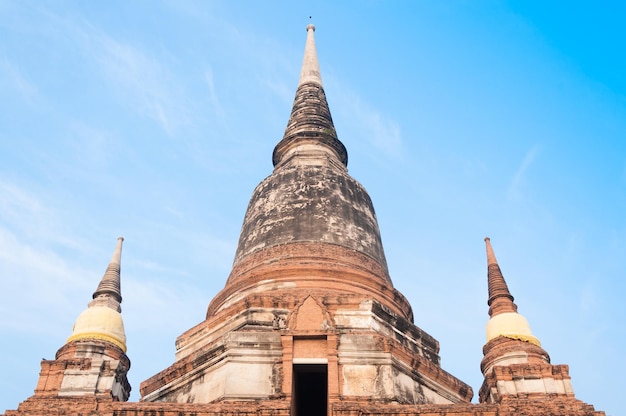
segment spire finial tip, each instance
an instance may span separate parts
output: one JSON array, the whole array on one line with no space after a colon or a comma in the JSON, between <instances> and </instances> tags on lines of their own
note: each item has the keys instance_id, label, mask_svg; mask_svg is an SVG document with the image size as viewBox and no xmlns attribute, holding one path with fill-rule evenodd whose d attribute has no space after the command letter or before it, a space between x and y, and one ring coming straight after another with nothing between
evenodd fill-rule
<instances>
[{"instance_id":1,"label":"spire finial tip","mask_svg":"<svg viewBox=\"0 0 626 416\"><path fill-rule=\"evenodd\" d=\"M315 30L315 24L314 26L311 22L310 24L308 24L306 28L307 32L310 30L316 31Z\"/></svg>"},{"instance_id":2,"label":"spire finial tip","mask_svg":"<svg viewBox=\"0 0 626 416\"><path fill-rule=\"evenodd\" d=\"M484 240L485 242L489 242L490 241L490 237L485 237Z\"/></svg>"}]
</instances>

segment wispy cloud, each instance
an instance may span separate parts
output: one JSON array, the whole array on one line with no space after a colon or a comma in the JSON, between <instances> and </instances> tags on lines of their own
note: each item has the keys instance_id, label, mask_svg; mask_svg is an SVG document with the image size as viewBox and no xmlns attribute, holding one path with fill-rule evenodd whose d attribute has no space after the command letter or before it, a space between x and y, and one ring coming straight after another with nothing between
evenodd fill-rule
<instances>
[{"instance_id":1,"label":"wispy cloud","mask_svg":"<svg viewBox=\"0 0 626 416\"><path fill-rule=\"evenodd\" d=\"M90 23L82 19L61 16L50 10L41 9L41 13L45 15L48 24L43 31L49 36L57 38L61 42L76 46L88 64L92 64L130 109L155 121L171 137L178 127L186 125L189 121L186 102L179 88L181 83L168 68L166 59L132 42L116 38Z\"/></svg>"},{"instance_id":2,"label":"wispy cloud","mask_svg":"<svg viewBox=\"0 0 626 416\"><path fill-rule=\"evenodd\" d=\"M283 101L286 103L292 103L294 96L294 85L289 85L283 80L276 80L268 78L264 81L264 85L270 89L274 93Z\"/></svg>"},{"instance_id":3,"label":"wispy cloud","mask_svg":"<svg viewBox=\"0 0 626 416\"><path fill-rule=\"evenodd\" d=\"M508 199L516 201L521 200L523 196L521 188L527 171L534 161L540 149L540 145L535 144L525 155L520 165L514 175L510 183L508 188L507 195Z\"/></svg>"},{"instance_id":4,"label":"wispy cloud","mask_svg":"<svg viewBox=\"0 0 626 416\"><path fill-rule=\"evenodd\" d=\"M400 127L394 120L385 116L377 110L361 103L357 108L357 114L368 128L371 133L370 140L373 146L386 153L391 156L399 156L402 146L402 141Z\"/></svg>"},{"instance_id":5,"label":"wispy cloud","mask_svg":"<svg viewBox=\"0 0 626 416\"><path fill-rule=\"evenodd\" d=\"M81 121L73 121L70 126L70 130L73 134L72 146L77 155L76 160L84 164L92 167L97 166L104 166L108 164L109 160L113 155L116 149L113 149L113 137L111 133L105 130L88 125Z\"/></svg>"},{"instance_id":6,"label":"wispy cloud","mask_svg":"<svg viewBox=\"0 0 626 416\"><path fill-rule=\"evenodd\" d=\"M108 80L144 114L158 122L168 135L172 135L177 127L188 122L188 118L181 101L180 97L176 97L175 88L175 81L162 64L156 59L134 46L117 40L89 26L85 26L83 32L89 41L87 51L88 55L97 61Z\"/></svg>"},{"instance_id":7,"label":"wispy cloud","mask_svg":"<svg viewBox=\"0 0 626 416\"><path fill-rule=\"evenodd\" d=\"M346 119L351 120L350 128L355 130L360 138L362 137L368 141L370 145L390 158L399 158L402 154L403 143L402 138L401 129L398 123L392 118L386 115L364 100L359 95L344 88L340 88L340 94L333 95L333 97L338 96L339 100L339 106L333 106L330 110L341 108L340 112L351 115Z\"/></svg>"},{"instance_id":8,"label":"wispy cloud","mask_svg":"<svg viewBox=\"0 0 626 416\"><path fill-rule=\"evenodd\" d=\"M5 58L0 59L0 74L3 74L0 78L5 81L0 81L0 85L5 84L5 87L0 89L12 89L16 91L21 99L28 103L34 102L37 98L39 94L38 89L35 84L30 81L22 72L17 65Z\"/></svg>"},{"instance_id":9,"label":"wispy cloud","mask_svg":"<svg viewBox=\"0 0 626 416\"><path fill-rule=\"evenodd\" d=\"M48 230L53 222L50 214L37 197L15 184L0 178L0 225L4 224L25 235L31 236L36 233L37 235L50 234L45 230Z\"/></svg>"},{"instance_id":10,"label":"wispy cloud","mask_svg":"<svg viewBox=\"0 0 626 416\"><path fill-rule=\"evenodd\" d=\"M39 14L41 25L31 29L29 21L19 22L28 29L36 32L69 51L69 57L77 50L82 56L80 63L86 63L96 68L95 73L101 75L111 88L130 109L153 120L171 137L179 127L189 124L188 104L180 87L182 83L168 67L170 55L154 52L136 42L116 37L81 17L58 14L55 10L41 6L34 8L33 13ZM21 92L23 96L32 98L37 91L36 87L23 76L17 67L11 65L6 60L0 62L0 73L4 72Z\"/></svg>"},{"instance_id":11,"label":"wispy cloud","mask_svg":"<svg viewBox=\"0 0 626 416\"><path fill-rule=\"evenodd\" d=\"M86 288L84 279L85 269L75 264L69 265L64 259L48 248L41 248L22 239L0 225L0 271L3 277L3 290L14 295L5 297L0 306L0 327L7 329L43 333L54 331L50 327L54 322L41 322L47 315L45 311L55 310L55 322L71 327L71 322L62 322L71 310L76 307L77 294L83 293Z\"/></svg>"},{"instance_id":12,"label":"wispy cloud","mask_svg":"<svg viewBox=\"0 0 626 416\"><path fill-rule=\"evenodd\" d=\"M205 80L207 85L209 89L209 98L215 112L220 118L224 118L224 111L221 103L217 94L214 82L213 72L210 67L205 70Z\"/></svg>"},{"instance_id":13,"label":"wispy cloud","mask_svg":"<svg viewBox=\"0 0 626 416\"><path fill-rule=\"evenodd\" d=\"M593 315L593 311L598 307L598 298L594 287L590 279L583 288L580 294L578 312L584 317L588 317Z\"/></svg>"},{"instance_id":14,"label":"wispy cloud","mask_svg":"<svg viewBox=\"0 0 626 416\"><path fill-rule=\"evenodd\" d=\"M30 189L25 185L12 182L0 176L0 230L5 231L5 236L16 235L20 236L18 243L31 244L40 248L49 245L68 249L85 251L90 245L67 229L67 224L62 215L71 212L71 208L63 206L63 202L55 197L54 193L47 194L42 190L37 191ZM74 211L71 215L77 218L78 214Z\"/></svg>"}]
</instances>

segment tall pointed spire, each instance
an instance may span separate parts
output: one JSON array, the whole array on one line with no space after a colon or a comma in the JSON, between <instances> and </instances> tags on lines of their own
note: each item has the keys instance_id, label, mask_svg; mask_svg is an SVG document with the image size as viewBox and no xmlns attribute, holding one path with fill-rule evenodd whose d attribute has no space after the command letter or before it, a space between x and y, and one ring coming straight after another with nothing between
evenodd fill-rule
<instances>
[{"instance_id":1,"label":"tall pointed spire","mask_svg":"<svg viewBox=\"0 0 626 416\"><path fill-rule=\"evenodd\" d=\"M532 333L529 325L527 321L522 315L517 312L517 307L505 281L497 261L490 242L490 237L485 238L487 255L488 269L488 289L489 297L488 302L490 319L487 324L487 342L499 336L530 342L536 345L540 345L539 341Z\"/></svg>"},{"instance_id":2,"label":"tall pointed spire","mask_svg":"<svg viewBox=\"0 0 626 416\"><path fill-rule=\"evenodd\" d=\"M314 37L315 26L310 23L307 27L307 37L301 73L290 117L282 140L276 145L273 155L273 163L276 168L287 165L296 164L337 164L343 168L347 166L348 155L345 146L338 140L324 91L317 56Z\"/></svg>"},{"instance_id":3,"label":"tall pointed spire","mask_svg":"<svg viewBox=\"0 0 626 416\"><path fill-rule=\"evenodd\" d=\"M115 298L120 304L122 301L120 281L122 244L125 239L122 237L118 237L117 243L112 257L103 277L100 282L97 289L93 294L93 299L95 299L99 296L104 295L109 295Z\"/></svg>"},{"instance_id":4,"label":"tall pointed spire","mask_svg":"<svg viewBox=\"0 0 626 416\"><path fill-rule=\"evenodd\" d=\"M517 305L515 305L513 296L510 293L499 266L492 248L489 237L485 238L488 266L488 291L489 295L488 304L490 306L489 315L492 316L505 312L517 312Z\"/></svg>"}]
</instances>

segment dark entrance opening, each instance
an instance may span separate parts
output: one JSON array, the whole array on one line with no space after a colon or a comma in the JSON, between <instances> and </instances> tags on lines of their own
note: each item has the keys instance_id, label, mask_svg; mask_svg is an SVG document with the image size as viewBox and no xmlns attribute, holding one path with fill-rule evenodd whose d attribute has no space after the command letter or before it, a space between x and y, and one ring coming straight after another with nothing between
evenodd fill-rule
<instances>
[{"instance_id":1,"label":"dark entrance opening","mask_svg":"<svg viewBox=\"0 0 626 416\"><path fill-rule=\"evenodd\" d=\"M293 369L293 394L292 398L293 402L294 416L326 416L328 403L327 399L328 391L328 373L326 364L294 364Z\"/></svg>"}]
</instances>

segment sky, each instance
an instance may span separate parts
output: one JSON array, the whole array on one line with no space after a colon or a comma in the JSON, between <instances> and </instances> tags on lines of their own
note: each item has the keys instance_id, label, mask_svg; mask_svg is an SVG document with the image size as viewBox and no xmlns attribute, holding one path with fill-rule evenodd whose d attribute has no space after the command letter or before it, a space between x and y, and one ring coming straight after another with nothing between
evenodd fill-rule
<instances>
[{"instance_id":1,"label":"sky","mask_svg":"<svg viewBox=\"0 0 626 416\"><path fill-rule=\"evenodd\" d=\"M119 236L125 237L122 259L122 307L127 339L133 402L139 399L139 384L174 362L175 338L204 319L209 301L222 289L230 271L245 210L254 187L272 171L271 155L286 126L299 77L308 22L313 22L323 83L338 135L349 151L349 173L366 187L374 203L392 280L413 306L415 324L440 341L441 367L472 386L475 400L483 379L480 370L487 318L487 270L484 237L489 235L500 267L519 308L554 364L568 364L576 397L611 415L626 414L620 377L626 373L626 313L621 305L626 291L626 59L626 7L623 2L599 1L319 1L23 1L0 0L0 279L3 297L0 308L0 410L13 409L34 392L42 358L51 359L70 334L75 319L85 309L105 270Z\"/></svg>"}]
</instances>

